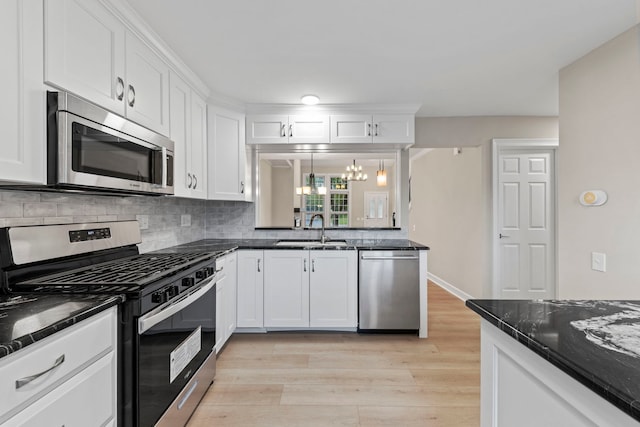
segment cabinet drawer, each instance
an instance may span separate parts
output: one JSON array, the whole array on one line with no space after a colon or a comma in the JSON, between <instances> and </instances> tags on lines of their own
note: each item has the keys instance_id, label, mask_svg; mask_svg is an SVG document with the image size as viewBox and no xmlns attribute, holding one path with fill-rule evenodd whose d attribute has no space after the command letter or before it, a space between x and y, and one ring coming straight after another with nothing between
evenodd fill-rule
<instances>
[{"instance_id":1,"label":"cabinet drawer","mask_svg":"<svg viewBox=\"0 0 640 427\"><path fill-rule=\"evenodd\" d=\"M116 416L115 411L115 367L114 352L111 352L45 396L10 419L3 425L7 427L18 426L30 427L51 426L110 426L115 425Z\"/></svg>"},{"instance_id":2,"label":"cabinet drawer","mask_svg":"<svg viewBox=\"0 0 640 427\"><path fill-rule=\"evenodd\" d=\"M28 347L0 360L0 378L4 378L0 385L0 393L3 397L0 401L0 423L5 419L42 396L75 374L106 354L114 350L116 319L116 306L106 311L81 322ZM65 359L55 368L18 388L17 381L40 373L49 370L63 355Z\"/></svg>"}]
</instances>

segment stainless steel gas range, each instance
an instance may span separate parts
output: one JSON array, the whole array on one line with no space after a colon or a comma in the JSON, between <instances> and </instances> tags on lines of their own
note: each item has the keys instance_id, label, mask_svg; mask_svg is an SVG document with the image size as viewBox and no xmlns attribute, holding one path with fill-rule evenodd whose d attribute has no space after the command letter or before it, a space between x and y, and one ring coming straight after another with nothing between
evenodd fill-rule
<instances>
[{"instance_id":1,"label":"stainless steel gas range","mask_svg":"<svg viewBox=\"0 0 640 427\"><path fill-rule=\"evenodd\" d=\"M118 390L119 400L118 425L123 427L172 426L185 425L193 411L212 382L215 374L216 294L215 253L167 253L139 254L137 246L141 239L137 221L111 222L0 228L0 284L4 292L15 293L35 292L42 293L80 293L123 294L127 299L119 308Z\"/></svg>"}]
</instances>

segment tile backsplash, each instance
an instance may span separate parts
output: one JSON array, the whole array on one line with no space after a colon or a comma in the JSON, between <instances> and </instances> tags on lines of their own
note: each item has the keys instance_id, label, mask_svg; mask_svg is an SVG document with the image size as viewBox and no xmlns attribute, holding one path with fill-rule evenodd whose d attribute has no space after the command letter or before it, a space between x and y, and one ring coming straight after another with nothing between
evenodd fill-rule
<instances>
[{"instance_id":1,"label":"tile backsplash","mask_svg":"<svg viewBox=\"0 0 640 427\"><path fill-rule=\"evenodd\" d=\"M129 220L138 219L141 225L142 242L139 246L141 253L206 238L294 238L298 239L319 238L320 230L254 230L255 212L253 203L229 201L211 201L166 197L139 196L135 197L90 195L69 193L18 191L0 191L0 227L20 225L31 225L102 221ZM407 238L407 231L403 230L327 230L327 236L334 238Z\"/></svg>"}]
</instances>

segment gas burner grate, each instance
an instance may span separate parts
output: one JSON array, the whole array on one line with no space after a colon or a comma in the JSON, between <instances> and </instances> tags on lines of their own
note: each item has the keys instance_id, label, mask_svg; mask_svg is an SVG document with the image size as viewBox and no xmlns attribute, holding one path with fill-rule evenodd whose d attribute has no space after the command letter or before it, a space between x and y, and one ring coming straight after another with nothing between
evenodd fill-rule
<instances>
[{"instance_id":1,"label":"gas burner grate","mask_svg":"<svg viewBox=\"0 0 640 427\"><path fill-rule=\"evenodd\" d=\"M70 270L60 273L40 277L19 283L19 285L30 285L79 286L94 286L107 285L111 287L120 285L125 286L142 286L177 272L209 258L213 258L215 254L208 253L152 254L142 254L81 268Z\"/></svg>"}]
</instances>

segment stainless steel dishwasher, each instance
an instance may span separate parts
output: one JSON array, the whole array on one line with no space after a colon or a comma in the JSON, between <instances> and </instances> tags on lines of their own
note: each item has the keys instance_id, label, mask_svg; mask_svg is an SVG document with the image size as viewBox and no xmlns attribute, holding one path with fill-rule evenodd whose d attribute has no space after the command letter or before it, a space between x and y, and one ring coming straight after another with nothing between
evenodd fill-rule
<instances>
[{"instance_id":1,"label":"stainless steel dishwasher","mask_svg":"<svg viewBox=\"0 0 640 427\"><path fill-rule=\"evenodd\" d=\"M400 332L417 331L420 326L420 274L419 251L399 251L387 250L373 251L361 250L359 254L359 323L358 330L363 332L372 331Z\"/></svg>"}]
</instances>

